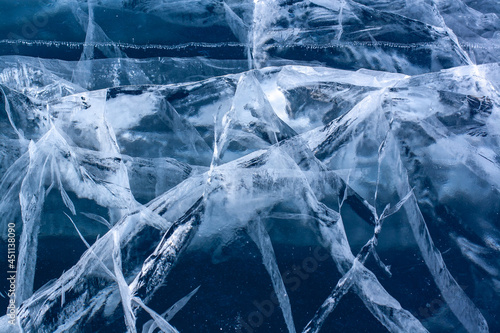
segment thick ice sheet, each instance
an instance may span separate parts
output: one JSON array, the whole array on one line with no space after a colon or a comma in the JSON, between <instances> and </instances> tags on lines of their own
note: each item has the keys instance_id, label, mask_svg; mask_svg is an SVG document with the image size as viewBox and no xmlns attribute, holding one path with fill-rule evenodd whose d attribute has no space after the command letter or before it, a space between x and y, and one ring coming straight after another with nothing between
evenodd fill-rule
<instances>
[{"instance_id":1,"label":"thick ice sheet","mask_svg":"<svg viewBox=\"0 0 500 333\"><path fill-rule=\"evenodd\" d=\"M0 3L11 15L0 22L0 221L2 244L7 244L9 223L16 224L16 326L1 317L0 332L79 332L91 328L96 331L173 332L193 330L315 332L362 326L353 319L365 318L373 331L442 331L493 332L499 330L500 252L500 78L499 9L495 1L322 1L209 1L101 1L53 0L48 5ZM16 22L27 14L37 26L35 36L23 38ZM51 274L39 259L62 255L56 274ZM61 240L63 248L48 254L42 244ZM232 289L231 273L247 284ZM305 299L297 289L297 278L303 288L312 288ZM213 273L202 285L192 276ZM61 252L73 252L72 260L64 260ZM346 322L344 306L354 308ZM316 276L322 276L320 285L309 284ZM303 272L297 270L296 259L301 261ZM226 305L214 309L211 301Z\"/></svg>"}]
</instances>

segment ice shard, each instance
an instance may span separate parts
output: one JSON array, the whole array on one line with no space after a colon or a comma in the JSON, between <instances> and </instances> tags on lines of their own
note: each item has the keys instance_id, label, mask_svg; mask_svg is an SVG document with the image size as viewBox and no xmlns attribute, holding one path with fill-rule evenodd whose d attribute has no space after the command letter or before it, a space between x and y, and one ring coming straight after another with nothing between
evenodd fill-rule
<instances>
[{"instance_id":1,"label":"ice shard","mask_svg":"<svg viewBox=\"0 0 500 333\"><path fill-rule=\"evenodd\" d=\"M381 0L243 0L187 0L165 1L137 0L52 0L18 2L0 1L0 233L0 305L5 311L0 318L0 332L264 332L500 332L500 92L500 6L494 0Z\"/></svg>"}]
</instances>

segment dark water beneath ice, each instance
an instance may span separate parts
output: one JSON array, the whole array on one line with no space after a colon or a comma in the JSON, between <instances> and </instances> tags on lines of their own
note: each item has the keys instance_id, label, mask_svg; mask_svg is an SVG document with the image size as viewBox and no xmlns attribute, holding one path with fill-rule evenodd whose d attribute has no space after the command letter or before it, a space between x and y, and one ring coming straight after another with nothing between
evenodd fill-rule
<instances>
[{"instance_id":1,"label":"dark water beneath ice","mask_svg":"<svg viewBox=\"0 0 500 333\"><path fill-rule=\"evenodd\" d=\"M199 291L170 322L181 332L229 332L268 333L287 332L281 310L274 300L272 286L258 250L249 237L242 233L226 246L220 247L216 240L208 240L204 247L191 248L182 256L169 277L167 285L156 293L149 306L161 313L199 285ZM95 20L129 58L176 57L180 58L203 57L210 59L246 60L248 50L234 35L228 26L214 25L208 28L188 27L164 21L152 15L132 14L125 10L96 8ZM378 251L385 264L391 265L392 277L387 277L371 258L365 265L376 274L384 288L432 332L462 332L463 328L443 300L407 228L399 224L397 214L385 223ZM75 61L81 58L85 36L69 9L52 12L48 1L35 0L23 1L0 0L0 55L15 55ZM307 244L297 239L283 240L283 235L270 232L284 284L288 291L296 327L304 327L341 277L332 260L323 258L324 249L318 244ZM476 302L489 324L491 332L500 332L500 319L496 313L499 301L474 297L486 293L474 289L486 274L469 263L464 263L464 258L445 230L430 222L428 226L437 247L442 253L448 269L466 294ZM74 230L63 235L51 236L47 232L40 237L34 289L38 289L51 280L57 278L76 263L86 249ZM369 312L358 296L350 290L323 326L323 332L383 332L387 331ZM269 48L269 55L298 62L333 65L337 68L355 70L362 66L355 62L335 62L335 56L341 52L335 47L312 49L297 45L283 50L278 47ZM352 252L356 254L372 233L372 228L349 212L344 221ZM94 320L84 331L110 333L127 331L123 322L118 320L112 325ZM427 63L432 55L428 50L413 50L408 59L417 66ZM83 233L90 243L106 230L99 227ZM5 270L0 270L0 293L5 296L8 289ZM6 267L6 242L0 239L0 267ZM150 317L140 311L137 322L139 330ZM100 59L106 57L96 45L93 58ZM7 297L0 297L0 310L7 307ZM49 222L54 224L68 222L61 216ZM142 24L132 25L126 23L133 20ZM442 68L451 67L443 62ZM13 39L23 39L13 43Z\"/></svg>"}]
</instances>

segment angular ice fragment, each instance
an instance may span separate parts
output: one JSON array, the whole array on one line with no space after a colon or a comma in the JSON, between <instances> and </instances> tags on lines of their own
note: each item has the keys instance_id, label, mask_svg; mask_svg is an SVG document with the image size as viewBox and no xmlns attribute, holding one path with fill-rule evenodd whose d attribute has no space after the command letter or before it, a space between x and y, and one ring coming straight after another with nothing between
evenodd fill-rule
<instances>
[{"instance_id":1,"label":"angular ice fragment","mask_svg":"<svg viewBox=\"0 0 500 333\"><path fill-rule=\"evenodd\" d=\"M201 197L183 216L170 227L169 231L165 234L153 253L146 259L140 272L133 281L130 286L132 293L147 303L153 296L155 291L164 283L168 273L175 264L177 258L188 245L199 226L203 217L204 207L203 199Z\"/></svg>"},{"instance_id":2,"label":"angular ice fragment","mask_svg":"<svg viewBox=\"0 0 500 333\"><path fill-rule=\"evenodd\" d=\"M281 275L278 266L270 238L267 232L259 219L249 224L248 231L253 240L256 244L260 251L267 271L272 280L274 291L281 307L289 333L293 333L296 332L289 298Z\"/></svg>"},{"instance_id":3,"label":"angular ice fragment","mask_svg":"<svg viewBox=\"0 0 500 333\"><path fill-rule=\"evenodd\" d=\"M233 159L234 157L229 156L224 159L224 154L229 155L230 152L236 156L241 155L241 152L249 153L255 150L260 149L292 137L297 133L276 115L253 72L244 73L240 78L230 109L227 113L220 115L221 119L217 119L216 130L216 138L214 156L215 162L220 160L227 161ZM250 93L251 98L248 97Z\"/></svg>"}]
</instances>

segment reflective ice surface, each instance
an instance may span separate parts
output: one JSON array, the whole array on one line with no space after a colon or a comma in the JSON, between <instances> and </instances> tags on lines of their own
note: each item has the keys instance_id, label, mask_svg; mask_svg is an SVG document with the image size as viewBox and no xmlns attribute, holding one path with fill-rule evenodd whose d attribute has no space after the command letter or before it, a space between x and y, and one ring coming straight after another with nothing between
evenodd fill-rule
<instances>
[{"instance_id":1,"label":"reflective ice surface","mask_svg":"<svg viewBox=\"0 0 500 333\"><path fill-rule=\"evenodd\" d=\"M0 306L7 308L10 299L17 305L14 326L7 315L0 319L0 332L475 332L500 331L500 55L500 6L493 0L352 1L348 0L272 1L32 0L20 3L1 0L0 9L0 215L2 276ZM13 224L15 231L15 269L8 269L7 251ZM15 298L9 291L8 271L16 271Z\"/></svg>"}]
</instances>

